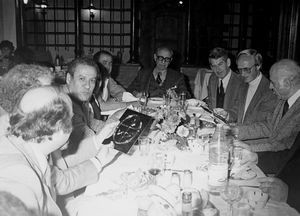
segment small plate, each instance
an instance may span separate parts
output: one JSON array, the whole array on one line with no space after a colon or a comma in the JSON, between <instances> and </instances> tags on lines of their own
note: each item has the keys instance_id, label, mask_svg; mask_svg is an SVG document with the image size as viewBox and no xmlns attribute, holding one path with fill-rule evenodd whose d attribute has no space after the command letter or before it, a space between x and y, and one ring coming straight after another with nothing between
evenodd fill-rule
<instances>
[{"instance_id":1,"label":"small plate","mask_svg":"<svg viewBox=\"0 0 300 216\"><path fill-rule=\"evenodd\" d=\"M251 169L247 169L243 170L237 173L236 175L230 177L233 179L236 180L249 180L253 179L258 175Z\"/></svg>"}]
</instances>

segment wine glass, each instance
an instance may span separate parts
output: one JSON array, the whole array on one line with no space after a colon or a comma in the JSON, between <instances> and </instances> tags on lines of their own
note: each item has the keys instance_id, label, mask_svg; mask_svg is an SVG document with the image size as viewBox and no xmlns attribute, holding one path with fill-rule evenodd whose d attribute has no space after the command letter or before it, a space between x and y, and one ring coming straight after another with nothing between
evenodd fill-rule
<instances>
[{"instance_id":1,"label":"wine glass","mask_svg":"<svg viewBox=\"0 0 300 216\"><path fill-rule=\"evenodd\" d=\"M243 193L243 192L242 188L235 184L227 182L227 183L221 191L221 195L222 199L228 203L229 205L229 215L232 216L233 216L233 204L238 201L241 200Z\"/></svg>"},{"instance_id":2,"label":"wine glass","mask_svg":"<svg viewBox=\"0 0 300 216\"><path fill-rule=\"evenodd\" d=\"M142 111L145 110L146 105L147 107L148 97L149 95L147 91L143 91L142 90L141 95L139 99L139 102L142 108Z\"/></svg>"},{"instance_id":3,"label":"wine glass","mask_svg":"<svg viewBox=\"0 0 300 216\"><path fill-rule=\"evenodd\" d=\"M156 184L157 183L156 178L157 175L163 170L164 166L164 155L162 153L156 152L151 155L150 162L149 172L154 178L154 184Z\"/></svg>"}]
</instances>

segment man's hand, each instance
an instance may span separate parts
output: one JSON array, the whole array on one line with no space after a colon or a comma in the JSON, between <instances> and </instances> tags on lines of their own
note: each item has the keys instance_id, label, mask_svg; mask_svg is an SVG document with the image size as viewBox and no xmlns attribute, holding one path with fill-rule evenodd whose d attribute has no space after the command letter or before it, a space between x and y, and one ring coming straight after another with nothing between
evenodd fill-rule
<instances>
[{"instance_id":1,"label":"man's hand","mask_svg":"<svg viewBox=\"0 0 300 216\"><path fill-rule=\"evenodd\" d=\"M97 137L97 143L101 143L107 138L113 135L114 132L119 123L119 121L116 121L112 122L107 122L102 130L96 135Z\"/></svg>"},{"instance_id":2,"label":"man's hand","mask_svg":"<svg viewBox=\"0 0 300 216\"><path fill-rule=\"evenodd\" d=\"M259 178L257 179L260 184L260 188L262 191L263 192L268 194L270 198L270 199L281 202L285 202L287 201L288 193L288 186L281 180L277 178L269 177L262 177L264 178Z\"/></svg>"},{"instance_id":3,"label":"man's hand","mask_svg":"<svg viewBox=\"0 0 300 216\"><path fill-rule=\"evenodd\" d=\"M115 157L119 151L116 150L112 148L106 146L102 146L98 152L96 156L97 160L101 163L102 167L103 169L103 167L108 165Z\"/></svg>"},{"instance_id":4,"label":"man's hand","mask_svg":"<svg viewBox=\"0 0 300 216\"><path fill-rule=\"evenodd\" d=\"M214 108L213 111L214 113L222 117L227 121L229 120L229 113L223 109L221 108Z\"/></svg>"}]
</instances>

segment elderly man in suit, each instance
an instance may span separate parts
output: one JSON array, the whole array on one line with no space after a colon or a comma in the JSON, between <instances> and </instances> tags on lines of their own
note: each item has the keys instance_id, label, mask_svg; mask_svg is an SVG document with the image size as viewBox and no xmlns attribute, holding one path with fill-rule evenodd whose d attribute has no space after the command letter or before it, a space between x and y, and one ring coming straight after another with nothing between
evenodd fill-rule
<instances>
[{"instance_id":1,"label":"elderly man in suit","mask_svg":"<svg viewBox=\"0 0 300 216\"><path fill-rule=\"evenodd\" d=\"M259 162L265 172L276 173L280 167L282 161L287 155L288 151L283 151L291 148L300 129L300 111L299 113L300 105L300 67L294 60L284 59L275 63L270 70L270 77L271 83L269 87L273 89L280 99L275 108L274 112L269 114L266 119L261 121L250 124L246 124L237 126L237 138L240 140L247 140L251 150L257 152L264 152L259 155ZM267 138L266 142L255 142L256 139Z\"/></svg>"},{"instance_id":2,"label":"elderly man in suit","mask_svg":"<svg viewBox=\"0 0 300 216\"><path fill-rule=\"evenodd\" d=\"M213 73L210 77L208 85L208 94L207 103L210 109L220 108L223 109L228 113L230 117L230 121L236 121L237 117L237 110L236 105L238 98L239 88L242 82L238 75L230 69L231 61L228 56L228 52L224 49L218 47L211 50L209 54L209 60L210 66L213 72Z\"/></svg>"},{"instance_id":3,"label":"elderly man in suit","mask_svg":"<svg viewBox=\"0 0 300 216\"><path fill-rule=\"evenodd\" d=\"M149 68L140 70L138 74L128 88L128 91L133 93L136 97L140 97L142 92L148 92L150 97L161 97L168 92L170 92L171 96L175 98L177 94L184 92L188 98L190 94L187 90L183 74L179 72L169 68L168 67L172 60L173 52L170 48L166 47L159 47L154 54L153 58L155 62L155 68Z\"/></svg>"},{"instance_id":4,"label":"elderly man in suit","mask_svg":"<svg viewBox=\"0 0 300 216\"><path fill-rule=\"evenodd\" d=\"M267 115L273 112L278 101L277 97L269 87L270 83L268 79L262 74L260 70L262 65L262 56L256 50L252 49L247 49L238 53L236 60L238 69L244 82L240 87L238 103L238 107L237 124L248 124L265 119Z\"/></svg>"}]
</instances>

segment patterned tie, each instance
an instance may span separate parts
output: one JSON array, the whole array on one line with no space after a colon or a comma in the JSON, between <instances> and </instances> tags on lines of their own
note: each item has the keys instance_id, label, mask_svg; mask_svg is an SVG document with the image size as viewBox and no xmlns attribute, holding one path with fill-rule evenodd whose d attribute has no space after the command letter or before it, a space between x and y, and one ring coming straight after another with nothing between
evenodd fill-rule
<instances>
[{"instance_id":1,"label":"patterned tie","mask_svg":"<svg viewBox=\"0 0 300 216\"><path fill-rule=\"evenodd\" d=\"M158 85L160 85L162 81L161 79L161 75L160 71L157 75L156 81Z\"/></svg>"},{"instance_id":2,"label":"patterned tie","mask_svg":"<svg viewBox=\"0 0 300 216\"><path fill-rule=\"evenodd\" d=\"M287 99L284 104L282 115L282 117L285 115L289 108L289 105Z\"/></svg>"},{"instance_id":3,"label":"patterned tie","mask_svg":"<svg viewBox=\"0 0 300 216\"><path fill-rule=\"evenodd\" d=\"M220 85L217 90L217 99L216 108L223 108L224 102L225 93L224 92L223 83L221 79L220 84Z\"/></svg>"}]
</instances>

